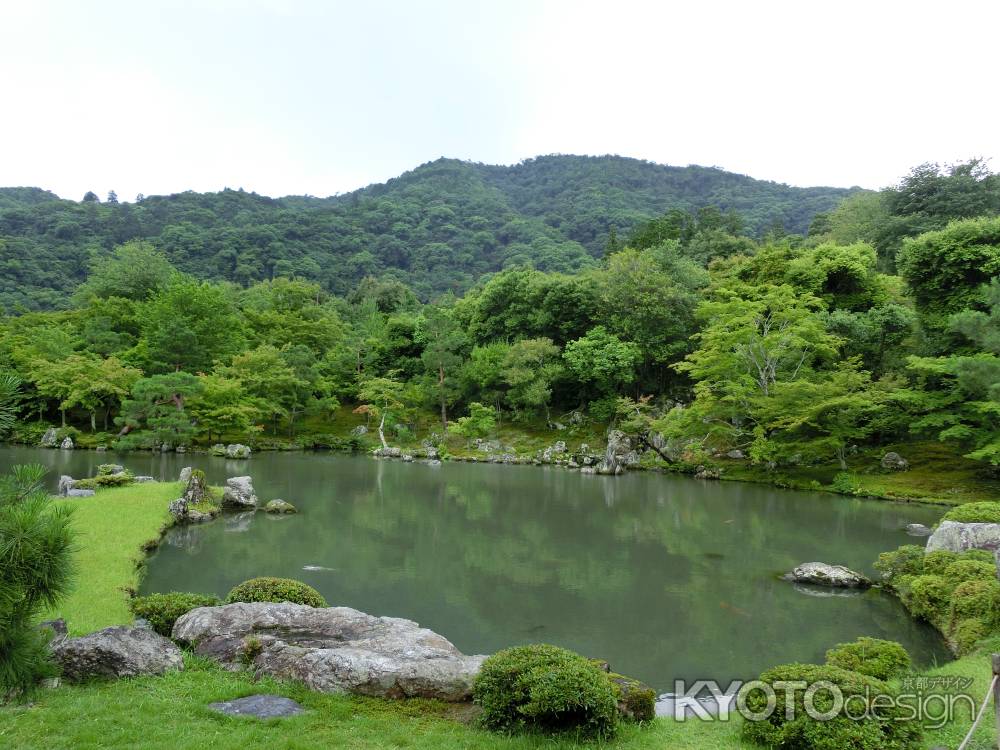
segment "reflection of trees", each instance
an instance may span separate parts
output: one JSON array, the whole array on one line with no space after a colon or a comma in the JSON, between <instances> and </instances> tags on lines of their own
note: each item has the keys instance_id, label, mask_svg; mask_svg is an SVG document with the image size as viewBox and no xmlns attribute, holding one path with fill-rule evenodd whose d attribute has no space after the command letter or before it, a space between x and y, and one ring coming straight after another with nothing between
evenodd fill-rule
<instances>
[{"instance_id":1,"label":"reflection of trees","mask_svg":"<svg viewBox=\"0 0 1000 750\"><path fill-rule=\"evenodd\" d=\"M804 560L823 559L865 569L878 552L900 544L902 521L920 516L891 505L787 493L753 485L701 482L650 475L607 478L523 467L448 465L439 469L391 461L344 460L303 464L256 484L295 502L303 512L281 523L255 523L246 534L225 535L222 523L205 526L203 545L189 558L165 548L150 566L147 590L185 588L222 594L242 579L263 574L296 577L318 588L329 601L375 613L408 617L449 637L464 651L487 652L518 642L549 641L611 660L614 665L664 688L673 676L742 677L780 661L818 659L829 646L862 634L895 638L925 650L936 648L932 633L908 621L896 603L875 592L851 599L819 599L804 595L773 576ZM302 565L321 565L333 571L302 571Z\"/></svg>"}]
</instances>

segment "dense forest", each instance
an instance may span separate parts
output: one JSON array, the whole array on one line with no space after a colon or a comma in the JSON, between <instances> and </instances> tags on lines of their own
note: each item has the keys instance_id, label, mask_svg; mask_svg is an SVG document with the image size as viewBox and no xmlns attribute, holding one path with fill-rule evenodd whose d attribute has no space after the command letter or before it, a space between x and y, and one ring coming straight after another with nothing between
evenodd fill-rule
<instances>
[{"instance_id":1,"label":"dense forest","mask_svg":"<svg viewBox=\"0 0 1000 750\"><path fill-rule=\"evenodd\" d=\"M645 220L637 206L615 214L629 192L579 188L582 178L558 189L560 169L589 174L601 164L655 176L662 168L638 162L550 158L506 170L441 161L382 186L328 201L301 198L273 201L238 192L145 199L135 204L61 201L29 189L3 192L4 263L27 279L23 299L50 311L18 311L0 320L0 369L21 417L20 434L34 436L49 420L128 448L298 434L306 421L320 431L346 406L384 425L388 440L405 440L433 414L438 441L489 436L499 423L543 424L571 418L616 425L647 440L664 459L691 461L721 450L740 449L755 463L840 462L858 447L927 437L944 441L987 466L1000 462L1000 179L977 160L951 166L923 165L883 192L814 195L808 210L801 192L706 170L663 172L663 179L706 181L715 187L690 188L691 202ZM802 233L766 227L777 211L799 212L791 227L827 200ZM775 197L769 208L732 205L738 186ZM71 284L51 258L75 257ZM656 188L652 180L634 187L648 198ZM509 242L516 226L531 243ZM328 251L324 262L300 249ZM423 242L448 235L452 244ZM721 205L697 205L712 196ZM570 216L579 197L582 214Z\"/></svg>"},{"instance_id":2,"label":"dense forest","mask_svg":"<svg viewBox=\"0 0 1000 750\"><path fill-rule=\"evenodd\" d=\"M804 233L815 214L831 209L851 191L831 188L796 188L703 167L676 168L620 157L546 156L504 168L441 158L383 184L332 198L292 197L272 199L234 189L217 193L138 197L132 202L88 193L80 202L65 200L37 188L0 188L0 308L9 311L69 308L69 295L86 277L89 266L128 240L143 239L161 251L177 269L201 279L226 280L242 286L279 277L295 277L318 283L325 292L344 295L368 275L402 281L425 302L440 292L462 293L486 274L522 264L544 271L573 272L597 266L610 234L626 235L640 224L675 208L687 212L712 205L739 218L740 229L755 238L770 232Z\"/></svg>"}]
</instances>

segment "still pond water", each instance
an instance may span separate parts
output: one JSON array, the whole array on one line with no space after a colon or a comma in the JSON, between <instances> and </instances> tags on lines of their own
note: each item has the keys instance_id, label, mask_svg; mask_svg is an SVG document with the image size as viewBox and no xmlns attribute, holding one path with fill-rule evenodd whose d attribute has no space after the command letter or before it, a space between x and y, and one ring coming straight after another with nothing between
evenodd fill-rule
<instances>
[{"instance_id":1,"label":"still pond water","mask_svg":"<svg viewBox=\"0 0 1000 750\"><path fill-rule=\"evenodd\" d=\"M203 455L98 454L94 452L0 448L0 471L14 463L45 463L53 488L60 474L93 476L99 463L117 461L136 473L174 481L185 464L204 469L213 485L229 476L251 474L261 502L278 497L294 502L301 513L295 516L233 515L209 524L172 530L150 561L142 592L185 590L221 595L246 578L265 575L299 578L318 589L332 605L345 605L374 614L407 617L444 635L466 653L489 653L512 644L546 641L609 660L614 668L668 691L675 679L748 678L777 663L819 660L831 645L867 635L902 641L921 666L949 658L935 631L908 618L897 601L876 591L846 596L798 588L776 577L802 561L823 560L870 572L878 553L912 541L902 529L907 522L934 523L940 509L782 490L751 484L710 482L646 473L601 478L552 468L446 463L440 467L329 454L261 453L242 463Z\"/></svg>"}]
</instances>

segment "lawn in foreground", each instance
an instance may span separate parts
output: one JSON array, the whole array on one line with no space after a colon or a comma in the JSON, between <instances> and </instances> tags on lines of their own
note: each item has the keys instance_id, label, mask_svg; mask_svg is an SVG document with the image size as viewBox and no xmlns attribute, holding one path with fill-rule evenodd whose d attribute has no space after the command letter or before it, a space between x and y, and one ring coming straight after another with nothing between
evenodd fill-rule
<instances>
[{"instance_id":1,"label":"lawn in foreground","mask_svg":"<svg viewBox=\"0 0 1000 750\"><path fill-rule=\"evenodd\" d=\"M157 542L163 530L171 522L167 506L183 492L180 483L152 482L99 490L94 497L56 501L74 507L73 525L77 535L75 582L72 592L60 604L47 614L47 618L64 617L72 635L80 635L112 625L127 623L132 619L128 607L129 591L137 588L145 558L144 547Z\"/></svg>"}]
</instances>

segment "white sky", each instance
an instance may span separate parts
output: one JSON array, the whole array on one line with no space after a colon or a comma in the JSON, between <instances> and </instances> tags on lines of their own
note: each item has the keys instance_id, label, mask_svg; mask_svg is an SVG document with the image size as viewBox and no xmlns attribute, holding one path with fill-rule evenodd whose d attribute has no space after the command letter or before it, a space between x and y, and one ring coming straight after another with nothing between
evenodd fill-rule
<instances>
[{"instance_id":1,"label":"white sky","mask_svg":"<svg viewBox=\"0 0 1000 750\"><path fill-rule=\"evenodd\" d=\"M544 153L622 154L674 165L703 164L797 185L885 187L920 162L992 157L991 168L1000 170L1000 61L997 50L1000 2L851 0L628 2L494 0L295 2L222 0L197 2L57 2L0 0L0 185L37 185L78 200L87 189L132 201L134 195L241 187L268 195L333 194L390 178L440 155L503 164Z\"/></svg>"}]
</instances>

